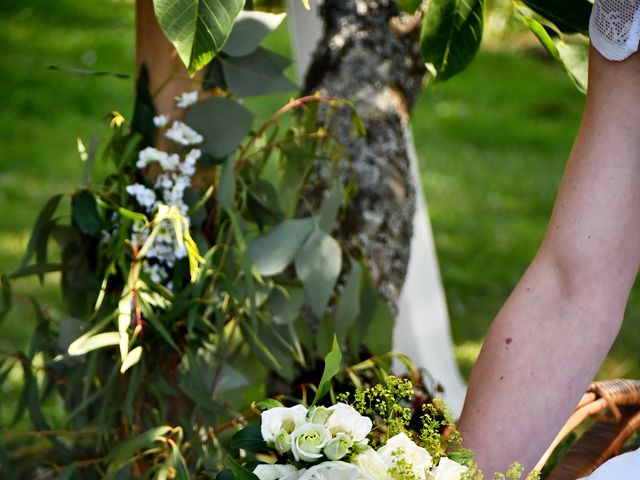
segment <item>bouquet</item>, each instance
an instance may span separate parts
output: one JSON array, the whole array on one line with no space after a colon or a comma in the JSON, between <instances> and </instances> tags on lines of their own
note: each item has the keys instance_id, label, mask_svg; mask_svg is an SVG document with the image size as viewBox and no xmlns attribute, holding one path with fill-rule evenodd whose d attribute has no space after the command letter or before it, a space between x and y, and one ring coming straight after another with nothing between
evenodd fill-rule
<instances>
[{"instance_id":1,"label":"bouquet","mask_svg":"<svg viewBox=\"0 0 640 480\"><path fill-rule=\"evenodd\" d=\"M471 473L468 452L459 447L459 437L442 403L431 404L423 407L420 417L422 426L419 433L411 429L413 413L409 402L414 394L411 381L390 376L385 382L356 392L353 401L349 402L350 394L339 395L337 403L327 406L314 405L309 408L299 404L287 407L272 401L267 404L268 408L261 412L259 427L247 427L236 434L236 445L256 453L256 459L264 462L247 462L244 467L260 480L319 480L323 479L348 480L457 480ZM450 446L458 447L450 455L444 452Z\"/></svg>"}]
</instances>

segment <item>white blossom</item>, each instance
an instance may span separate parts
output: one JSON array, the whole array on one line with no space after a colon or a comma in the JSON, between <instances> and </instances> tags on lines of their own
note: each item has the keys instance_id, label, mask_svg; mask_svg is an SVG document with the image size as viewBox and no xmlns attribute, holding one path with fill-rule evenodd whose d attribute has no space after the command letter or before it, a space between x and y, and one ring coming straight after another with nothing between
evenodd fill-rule
<instances>
[{"instance_id":1,"label":"white blossom","mask_svg":"<svg viewBox=\"0 0 640 480\"><path fill-rule=\"evenodd\" d=\"M198 98L198 91L193 91L191 92L184 92L179 96L175 97L177 104L176 104L178 108L187 108L197 102Z\"/></svg>"},{"instance_id":2,"label":"white blossom","mask_svg":"<svg viewBox=\"0 0 640 480\"><path fill-rule=\"evenodd\" d=\"M199 144L203 141L203 137L189 126L182 122L178 121L174 121L170 128L165 131L165 136L179 144L187 146Z\"/></svg>"},{"instance_id":3,"label":"white blossom","mask_svg":"<svg viewBox=\"0 0 640 480\"><path fill-rule=\"evenodd\" d=\"M299 480L361 480L366 478L357 465L339 461L328 461L312 466L299 476Z\"/></svg>"},{"instance_id":4,"label":"white blossom","mask_svg":"<svg viewBox=\"0 0 640 480\"><path fill-rule=\"evenodd\" d=\"M138 156L138 160L136 164L136 168L142 169L146 167L150 162L157 161L161 163L168 157L168 154L153 147L147 147L140 151Z\"/></svg>"},{"instance_id":5,"label":"white blossom","mask_svg":"<svg viewBox=\"0 0 640 480\"><path fill-rule=\"evenodd\" d=\"M275 407L262 412L261 417L261 432L263 439L267 442L274 442L276 438L283 430L288 434L292 433L297 427L304 424L307 412L307 409L301 405L297 405L293 407Z\"/></svg>"},{"instance_id":6,"label":"white blossom","mask_svg":"<svg viewBox=\"0 0 640 480\"><path fill-rule=\"evenodd\" d=\"M169 120L169 116L163 114L161 115L156 116L153 118L153 122L156 127L164 127L168 124Z\"/></svg>"},{"instance_id":7,"label":"white blossom","mask_svg":"<svg viewBox=\"0 0 640 480\"><path fill-rule=\"evenodd\" d=\"M322 457L322 451L331 439L331 433L324 426L317 424L305 423L294 430L291 434L291 451L294 457L298 461L314 462Z\"/></svg>"},{"instance_id":8,"label":"white blossom","mask_svg":"<svg viewBox=\"0 0 640 480\"><path fill-rule=\"evenodd\" d=\"M460 480L461 476L468 470L468 467L460 464L446 457L442 457L439 461L438 465L432 470L432 480Z\"/></svg>"},{"instance_id":9,"label":"white blossom","mask_svg":"<svg viewBox=\"0 0 640 480\"><path fill-rule=\"evenodd\" d=\"M260 480L278 480L286 478L292 478L291 475L297 473L298 471L293 465L271 464L261 464L256 466L253 472Z\"/></svg>"},{"instance_id":10,"label":"white blossom","mask_svg":"<svg viewBox=\"0 0 640 480\"><path fill-rule=\"evenodd\" d=\"M404 459L410 466L411 470L417 479L424 480L427 478L427 472L431 466L431 455L423 448L414 443L405 433L400 433L389 439L385 445L378 450L379 457L388 468L392 469L396 467L400 459Z\"/></svg>"},{"instance_id":11,"label":"white blossom","mask_svg":"<svg viewBox=\"0 0 640 480\"><path fill-rule=\"evenodd\" d=\"M391 476L388 472L388 468L374 449L370 448L356 456L355 463L359 466L365 477L374 480L392 480Z\"/></svg>"},{"instance_id":12,"label":"white blossom","mask_svg":"<svg viewBox=\"0 0 640 480\"><path fill-rule=\"evenodd\" d=\"M126 190L129 195L133 196L140 205L148 208L152 206L156 200L156 195L154 191L148 188L141 184L136 183L128 186L127 185Z\"/></svg>"},{"instance_id":13,"label":"white blossom","mask_svg":"<svg viewBox=\"0 0 640 480\"><path fill-rule=\"evenodd\" d=\"M364 416L359 413L352 407L343 403L339 403L328 408L332 413L326 421L325 425L332 434L344 433L350 436L355 442L364 442L372 427L372 422L370 418Z\"/></svg>"}]
</instances>

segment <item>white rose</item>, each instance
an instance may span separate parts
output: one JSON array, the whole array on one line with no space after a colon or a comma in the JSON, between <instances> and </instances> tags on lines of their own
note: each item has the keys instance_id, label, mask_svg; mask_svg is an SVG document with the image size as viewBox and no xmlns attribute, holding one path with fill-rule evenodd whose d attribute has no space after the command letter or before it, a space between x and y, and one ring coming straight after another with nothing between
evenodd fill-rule
<instances>
[{"instance_id":1,"label":"white rose","mask_svg":"<svg viewBox=\"0 0 640 480\"><path fill-rule=\"evenodd\" d=\"M285 478L299 471L292 465L270 464L262 464L256 466L253 472L260 480L279 480Z\"/></svg>"},{"instance_id":2,"label":"white rose","mask_svg":"<svg viewBox=\"0 0 640 480\"><path fill-rule=\"evenodd\" d=\"M274 407L261 413L261 434L266 443L271 443L275 442L277 437L284 431L287 435L294 431L299 426L305 423L307 409L303 405L298 405L289 408L283 407Z\"/></svg>"},{"instance_id":3,"label":"white rose","mask_svg":"<svg viewBox=\"0 0 640 480\"><path fill-rule=\"evenodd\" d=\"M442 457L436 467L432 471L433 480L459 480L462 474L468 470L468 467L460 464L446 457Z\"/></svg>"},{"instance_id":4,"label":"white rose","mask_svg":"<svg viewBox=\"0 0 640 480\"><path fill-rule=\"evenodd\" d=\"M372 426L371 419L360 414L352 407L343 403L338 403L328 409L333 412L326 422L325 425L332 434L343 433L348 435L356 442L364 441L371 430Z\"/></svg>"},{"instance_id":5,"label":"white rose","mask_svg":"<svg viewBox=\"0 0 640 480\"><path fill-rule=\"evenodd\" d=\"M392 478L388 472L388 468L384 463L377 452L374 449L370 448L355 457L355 462L364 474L366 478L373 480L390 480Z\"/></svg>"},{"instance_id":6,"label":"white rose","mask_svg":"<svg viewBox=\"0 0 640 480\"><path fill-rule=\"evenodd\" d=\"M349 453L350 448L353 444L353 441L350 436L344 433L338 433L323 449L324 453L328 459L334 461L339 460Z\"/></svg>"},{"instance_id":7,"label":"white rose","mask_svg":"<svg viewBox=\"0 0 640 480\"><path fill-rule=\"evenodd\" d=\"M324 426L316 424L307 423L296 428L291 435L291 450L296 460L299 461L313 462L322 457L322 450L331 439L331 434Z\"/></svg>"},{"instance_id":8,"label":"white rose","mask_svg":"<svg viewBox=\"0 0 640 480\"><path fill-rule=\"evenodd\" d=\"M394 469L398 467L397 463L400 458L404 459L409 465L413 473L418 479L422 480L426 479L426 473L431 465L431 455L423 448L414 443L405 433L400 433L389 439L385 445L377 451L382 460L389 469Z\"/></svg>"},{"instance_id":9,"label":"white rose","mask_svg":"<svg viewBox=\"0 0 640 480\"><path fill-rule=\"evenodd\" d=\"M307 415L307 419L310 423L321 424L325 424L328 418L332 415L333 411L325 407L321 406L310 408Z\"/></svg>"},{"instance_id":10,"label":"white rose","mask_svg":"<svg viewBox=\"0 0 640 480\"><path fill-rule=\"evenodd\" d=\"M362 480L366 479L360 470L356 465L338 461L330 461L318 464L308 469L300 476L299 480Z\"/></svg>"}]
</instances>

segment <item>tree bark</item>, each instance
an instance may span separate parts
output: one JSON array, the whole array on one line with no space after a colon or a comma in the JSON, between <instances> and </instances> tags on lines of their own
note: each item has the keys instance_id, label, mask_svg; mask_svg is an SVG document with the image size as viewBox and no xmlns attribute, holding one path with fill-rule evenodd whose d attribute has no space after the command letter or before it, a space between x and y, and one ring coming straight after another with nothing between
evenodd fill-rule
<instances>
[{"instance_id":1,"label":"tree bark","mask_svg":"<svg viewBox=\"0 0 640 480\"><path fill-rule=\"evenodd\" d=\"M336 235L355 252L363 252L374 284L395 315L409 260L415 202L415 193L407 147L409 113L421 89L425 70L419 47L419 22L413 17L401 13L392 0L326 0L320 11L325 27L323 36L314 54L304 85L305 93L319 92L323 95L348 99L353 102L367 129L367 138L352 139L350 115L344 111L338 121L335 133L348 152L341 175L343 185L354 180L358 191L349 203L347 213L336 228ZM318 205L324 197L330 165L316 163L313 176L324 186L307 193L311 203Z\"/></svg>"}]
</instances>

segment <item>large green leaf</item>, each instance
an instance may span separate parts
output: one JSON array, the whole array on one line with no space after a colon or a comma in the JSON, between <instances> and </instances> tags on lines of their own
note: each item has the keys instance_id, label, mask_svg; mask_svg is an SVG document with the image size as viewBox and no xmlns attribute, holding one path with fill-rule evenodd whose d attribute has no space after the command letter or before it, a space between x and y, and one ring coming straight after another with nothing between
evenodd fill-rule
<instances>
[{"instance_id":1,"label":"large green leaf","mask_svg":"<svg viewBox=\"0 0 640 480\"><path fill-rule=\"evenodd\" d=\"M275 14L257 11L242 11L238 17L223 49L222 49L225 54L236 57L244 56L253 52L258 48L262 41L269 33L277 28L285 18L285 14Z\"/></svg>"},{"instance_id":2,"label":"large green leaf","mask_svg":"<svg viewBox=\"0 0 640 480\"><path fill-rule=\"evenodd\" d=\"M285 92L297 89L297 85L283 74L281 65L286 64L279 56L264 49L260 48L243 57L227 57L221 61L227 86L234 95L241 98L273 93Z\"/></svg>"},{"instance_id":3,"label":"large green leaf","mask_svg":"<svg viewBox=\"0 0 640 480\"><path fill-rule=\"evenodd\" d=\"M253 115L247 108L235 101L226 98L216 97L199 101L190 108L186 117L187 124L203 135L204 141L201 147L204 152L216 158L224 157L234 151L246 136L250 129L253 121Z\"/></svg>"},{"instance_id":4,"label":"large green leaf","mask_svg":"<svg viewBox=\"0 0 640 480\"><path fill-rule=\"evenodd\" d=\"M479 47L482 36L484 16L484 0L431 0L427 4L422 27L420 42L421 50L425 61L436 76L438 80L445 80L466 68L475 55Z\"/></svg>"},{"instance_id":5,"label":"large green leaf","mask_svg":"<svg viewBox=\"0 0 640 480\"><path fill-rule=\"evenodd\" d=\"M93 236L98 236L102 230L102 222L95 197L89 190L82 190L72 196L72 217L75 223L83 233Z\"/></svg>"},{"instance_id":6,"label":"large green leaf","mask_svg":"<svg viewBox=\"0 0 640 480\"><path fill-rule=\"evenodd\" d=\"M593 5L589 0L522 0L522 2L535 12L556 25L559 30L565 33L579 33L588 34L590 16Z\"/></svg>"},{"instance_id":7,"label":"large green leaf","mask_svg":"<svg viewBox=\"0 0 640 480\"><path fill-rule=\"evenodd\" d=\"M578 43L567 43L562 40L558 34L551 29L547 29L537 21L524 15L519 15L520 18L536 36L544 47L552 56L556 60L560 63L579 90L586 93L587 85L588 47L586 43L582 44Z\"/></svg>"},{"instance_id":8,"label":"large green leaf","mask_svg":"<svg viewBox=\"0 0 640 480\"><path fill-rule=\"evenodd\" d=\"M295 267L298 278L303 282L307 302L315 315L321 318L332 293L341 269L342 261L342 253L338 242L324 231L316 229L301 248L295 258Z\"/></svg>"},{"instance_id":9,"label":"large green leaf","mask_svg":"<svg viewBox=\"0 0 640 480\"><path fill-rule=\"evenodd\" d=\"M154 8L158 23L169 40L175 47L181 60L192 74L206 65L222 48L233 27L234 22L244 5L244 0L153 0Z\"/></svg>"},{"instance_id":10,"label":"large green leaf","mask_svg":"<svg viewBox=\"0 0 640 480\"><path fill-rule=\"evenodd\" d=\"M312 232L314 223L312 219L308 219L287 220L269 229L266 233L252 239L248 244L248 253L259 272L263 275L275 275L282 272L291 262L311 233Z\"/></svg>"}]
</instances>

